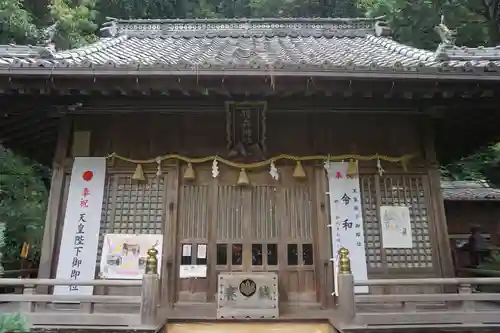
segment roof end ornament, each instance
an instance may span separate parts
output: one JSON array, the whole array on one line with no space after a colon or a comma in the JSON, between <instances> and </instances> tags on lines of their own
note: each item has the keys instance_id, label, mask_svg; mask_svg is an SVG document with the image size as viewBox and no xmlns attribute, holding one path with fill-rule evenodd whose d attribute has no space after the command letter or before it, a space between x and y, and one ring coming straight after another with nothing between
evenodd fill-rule
<instances>
[{"instance_id":1,"label":"roof end ornament","mask_svg":"<svg viewBox=\"0 0 500 333\"><path fill-rule=\"evenodd\" d=\"M435 56L436 60L444 61L449 59L448 55L447 50L453 49L455 47L456 35L456 30L451 30L445 25L444 20L444 15L442 15L440 24L433 29L437 32L441 39L441 42L437 48L435 52Z\"/></svg>"},{"instance_id":2,"label":"roof end ornament","mask_svg":"<svg viewBox=\"0 0 500 333\"><path fill-rule=\"evenodd\" d=\"M118 34L118 28L117 24L116 19L113 19L109 21L104 23L102 28L100 28L101 37L116 37Z\"/></svg>"},{"instance_id":3,"label":"roof end ornament","mask_svg":"<svg viewBox=\"0 0 500 333\"><path fill-rule=\"evenodd\" d=\"M455 45L456 37L456 32L455 30L451 30L445 25L444 20L444 15L442 15L440 24L435 27L434 29L439 35L441 39L441 43L445 45L453 46Z\"/></svg>"},{"instance_id":4,"label":"roof end ornament","mask_svg":"<svg viewBox=\"0 0 500 333\"><path fill-rule=\"evenodd\" d=\"M376 36L381 37L387 37L392 35L392 31L387 21L383 21L379 20L380 21L376 21L374 27Z\"/></svg>"}]
</instances>

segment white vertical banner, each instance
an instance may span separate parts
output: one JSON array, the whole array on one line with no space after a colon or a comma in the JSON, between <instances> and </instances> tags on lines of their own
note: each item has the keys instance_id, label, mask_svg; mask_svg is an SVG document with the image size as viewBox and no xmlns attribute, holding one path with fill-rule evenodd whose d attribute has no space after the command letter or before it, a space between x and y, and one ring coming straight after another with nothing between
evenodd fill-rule
<instances>
[{"instance_id":1,"label":"white vertical banner","mask_svg":"<svg viewBox=\"0 0 500 333\"><path fill-rule=\"evenodd\" d=\"M106 171L106 159L102 157L78 157L74 159L68 195L57 269L56 278L68 280L93 280L95 276L96 263L104 190ZM93 286L72 286L56 286L53 294L62 295L93 295Z\"/></svg>"},{"instance_id":2,"label":"white vertical banner","mask_svg":"<svg viewBox=\"0 0 500 333\"><path fill-rule=\"evenodd\" d=\"M367 280L367 268L361 200L358 172L356 162L356 173L348 177L347 172L349 163L345 162L329 162L324 165L327 172L329 189L328 192L330 203L330 226L332 237L332 258L334 262L335 274L337 274L338 268L338 252L341 248L345 248L349 250L350 256L351 268L355 281ZM355 286L355 293L368 293L368 287L366 286ZM335 294L338 295L337 277L335 277Z\"/></svg>"}]
</instances>

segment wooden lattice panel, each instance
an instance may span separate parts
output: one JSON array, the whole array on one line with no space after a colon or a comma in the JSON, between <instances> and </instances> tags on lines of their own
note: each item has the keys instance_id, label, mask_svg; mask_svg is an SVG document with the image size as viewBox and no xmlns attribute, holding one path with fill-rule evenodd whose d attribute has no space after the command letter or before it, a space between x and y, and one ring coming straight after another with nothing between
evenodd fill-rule
<instances>
[{"instance_id":1,"label":"wooden lattice panel","mask_svg":"<svg viewBox=\"0 0 500 333\"><path fill-rule=\"evenodd\" d=\"M290 239L296 241L312 241L312 225L311 200L308 185L300 185L284 189L285 201L284 211L289 222L285 227L285 235Z\"/></svg>"},{"instance_id":2,"label":"wooden lattice panel","mask_svg":"<svg viewBox=\"0 0 500 333\"><path fill-rule=\"evenodd\" d=\"M242 188L235 186L219 186L218 190L217 229L217 241L228 241L243 240L243 235L244 197L244 193Z\"/></svg>"},{"instance_id":3,"label":"wooden lattice panel","mask_svg":"<svg viewBox=\"0 0 500 333\"><path fill-rule=\"evenodd\" d=\"M380 228L376 187L375 176L369 175L364 175L360 177L360 182L361 198L363 210L363 217L365 241L365 246L368 268L375 269L379 269L383 268L383 262L381 253L382 249Z\"/></svg>"},{"instance_id":4,"label":"wooden lattice panel","mask_svg":"<svg viewBox=\"0 0 500 333\"><path fill-rule=\"evenodd\" d=\"M360 179L362 198L364 228L365 232L365 246L369 271L380 271L386 269L405 269L432 268L433 263L432 254L432 245L430 237L427 202L425 194L424 177L416 175L389 175L380 177L375 175L362 175ZM412 228L413 249L383 249L379 216L379 208L383 205L404 205L409 208Z\"/></svg>"},{"instance_id":5,"label":"wooden lattice panel","mask_svg":"<svg viewBox=\"0 0 500 333\"><path fill-rule=\"evenodd\" d=\"M408 207L410 212L413 245L413 249L385 249L387 268L432 268L433 264L432 253L432 246L429 229L429 221L427 203L425 194L423 176L410 176L386 176L380 178L380 205L403 205Z\"/></svg>"},{"instance_id":6,"label":"wooden lattice panel","mask_svg":"<svg viewBox=\"0 0 500 333\"><path fill-rule=\"evenodd\" d=\"M137 183L132 180L130 175L123 175L115 174L113 175L108 175L106 180L100 229L98 255L97 261L99 263L102 251L103 238L106 233L129 234L163 234L164 205L164 178L148 175L148 183Z\"/></svg>"},{"instance_id":7,"label":"wooden lattice panel","mask_svg":"<svg viewBox=\"0 0 500 333\"><path fill-rule=\"evenodd\" d=\"M179 232L181 241L196 240L206 241L208 236L208 194L209 190L208 186L184 185L181 190L180 215Z\"/></svg>"},{"instance_id":8,"label":"wooden lattice panel","mask_svg":"<svg viewBox=\"0 0 500 333\"><path fill-rule=\"evenodd\" d=\"M256 186L252 188L252 216L251 233L252 239L270 241L277 240L279 236L278 233L278 221L276 218L276 188L273 186Z\"/></svg>"}]
</instances>

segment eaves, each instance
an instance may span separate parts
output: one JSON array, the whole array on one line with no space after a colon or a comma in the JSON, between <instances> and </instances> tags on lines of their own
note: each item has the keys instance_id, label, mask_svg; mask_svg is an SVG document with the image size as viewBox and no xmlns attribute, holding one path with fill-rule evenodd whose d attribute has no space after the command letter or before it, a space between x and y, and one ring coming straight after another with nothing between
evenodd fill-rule
<instances>
[{"instance_id":1,"label":"eaves","mask_svg":"<svg viewBox=\"0 0 500 333\"><path fill-rule=\"evenodd\" d=\"M500 74L497 72L478 72L476 71L469 73L451 71L447 72L401 71L395 71L391 70L383 71L364 70L344 71L337 71L293 70L231 69L211 69L160 69L100 68L32 68L13 67L9 68L0 68L0 75L4 76L29 77L65 77L69 76L76 77L118 77L122 76L149 77L198 77L202 76L209 77L249 77L253 76L276 77L316 77L336 79L347 79L370 80L384 79L391 80L434 80L445 81L449 80L456 81L500 81Z\"/></svg>"}]
</instances>

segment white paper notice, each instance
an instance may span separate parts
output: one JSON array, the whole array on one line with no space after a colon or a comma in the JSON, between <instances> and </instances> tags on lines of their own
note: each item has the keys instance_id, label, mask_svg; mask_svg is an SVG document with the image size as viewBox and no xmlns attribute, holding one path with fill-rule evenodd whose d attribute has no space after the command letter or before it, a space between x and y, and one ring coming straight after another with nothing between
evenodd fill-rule
<instances>
[{"instance_id":1,"label":"white paper notice","mask_svg":"<svg viewBox=\"0 0 500 333\"><path fill-rule=\"evenodd\" d=\"M183 244L182 247L182 256L185 257L191 257L191 253L192 245L190 244Z\"/></svg>"},{"instance_id":2,"label":"white paper notice","mask_svg":"<svg viewBox=\"0 0 500 333\"><path fill-rule=\"evenodd\" d=\"M413 247L412 236L411 222L409 208L405 206L381 206L380 209L381 224L383 248L406 248L410 249Z\"/></svg>"},{"instance_id":3,"label":"white paper notice","mask_svg":"<svg viewBox=\"0 0 500 333\"><path fill-rule=\"evenodd\" d=\"M186 278L205 278L207 274L207 266L205 265L181 265L179 271L179 276L181 279Z\"/></svg>"},{"instance_id":4,"label":"white paper notice","mask_svg":"<svg viewBox=\"0 0 500 333\"><path fill-rule=\"evenodd\" d=\"M206 244L198 244L197 257L199 259L206 259L206 256L207 248Z\"/></svg>"},{"instance_id":5,"label":"white paper notice","mask_svg":"<svg viewBox=\"0 0 500 333\"><path fill-rule=\"evenodd\" d=\"M342 248L348 248L350 255L351 268L355 280L359 281L368 279L367 274L367 269L362 212L359 178L357 174L352 176L347 176L348 163L338 162L331 162L324 165L327 172L329 183L329 190L330 210L332 241L332 256L335 266L335 272L337 272L338 262L338 251ZM368 287L366 286L355 286L355 293L368 293ZM336 283L336 294L338 289Z\"/></svg>"}]
</instances>

